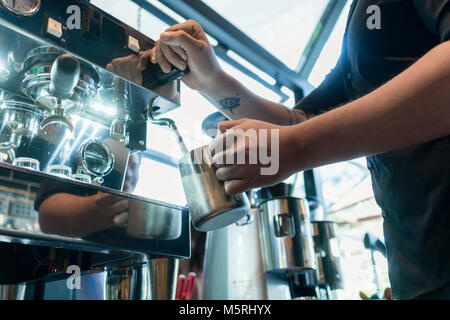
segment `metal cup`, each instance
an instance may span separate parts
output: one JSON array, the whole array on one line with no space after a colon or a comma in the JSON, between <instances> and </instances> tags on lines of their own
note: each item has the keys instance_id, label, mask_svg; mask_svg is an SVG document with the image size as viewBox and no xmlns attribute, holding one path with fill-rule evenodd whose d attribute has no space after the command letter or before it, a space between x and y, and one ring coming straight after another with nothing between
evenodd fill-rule
<instances>
[{"instance_id":1,"label":"metal cup","mask_svg":"<svg viewBox=\"0 0 450 320\"><path fill-rule=\"evenodd\" d=\"M261 221L260 219L262 248L264 253L265 267L266 271L279 273L283 273L287 271L298 272L316 269L316 265L309 213L309 206L307 200L290 197L283 197L264 202L260 205Z\"/></svg>"},{"instance_id":2,"label":"metal cup","mask_svg":"<svg viewBox=\"0 0 450 320\"><path fill-rule=\"evenodd\" d=\"M149 239L172 240L180 237L182 230L182 211L173 208L158 206L148 202L130 199L129 202L129 211L127 225L127 234L133 238L144 239Z\"/></svg>"},{"instance_id":3,"label":"metal cup","mask_svg":"<svg viewBox=\"0 0 450 320\"><path fill-rule=\"evenodd\" d=\"M174 258L166 258L161 257L159 258L149 259L148 265L150 285L149 300L175 300L177 279L178 278L179 264L179 260Z\"/></svg>"},{"instance_id":4,"label":"metal cup","mask_svg":"<svg viewBox=\"0 0 450 320\"><path fill-rule=\"evenodd\" d=\"M15 285L0 285L0 301L5 300L25 300L26 286L26 284L17 284Z\"/></svg>"},{"instance_id":5,"label":"metal cup","mask_svg":"<svg viewBox=\"0 0 450 320\"><path fill-rule=\"evenodd\" d=\"M120 262L116 264L110 265L105 268L106 273L104 286L105 300L175 300L177 276L179 265L179 261L174 258L153 258L143 257L133 260Z\"/></svg>"},{"instance_id":6,"label":"metal cup","mask_svg":"<svg viewBox=\"0 0 450 320\"><path fill-rule=\"evenodd\" d=\"M216 230L225 227L242 219L250 210L249 200L245 194L240 194L233 196L226 194L223 182L219 181L216 176L216 170L212 162L212 158L208 150L208 146L203 146L185 154L179 162L179 169L181 174L183 187L185 193L190 214L194 226L197 230L205 232Z\"/></svg>"},{"instance_id":7,"label":"metal cup","mask_svg":"<svg viewBox=\"0 0 450 320\"><path fill-rule=\"evenodd\" d=\"M105 267L105 273L104 292L106 300L148 300L150 295L149 290L149 276L148 263L146 257L135 261L126 261Z\"/></svg>"}]
</instances>

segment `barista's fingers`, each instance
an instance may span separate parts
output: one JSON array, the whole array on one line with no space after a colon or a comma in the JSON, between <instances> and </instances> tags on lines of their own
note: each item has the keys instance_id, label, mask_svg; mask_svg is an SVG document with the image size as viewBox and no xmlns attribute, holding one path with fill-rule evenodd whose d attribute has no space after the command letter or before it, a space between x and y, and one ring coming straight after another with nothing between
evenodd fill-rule
<instances>
[{"instance_id":1,"label":"barista's fingers","mask_svg":"<svg viewBox=\"0 0 450 320\"><path fill-rule=\"evenodd\" d=\"M245 192L251 188L248 182L244 180L233 180L231 181L226 181L224 184L225 190L227 194L232 195L233 195Z\"/></svg>"},{"instance_id":2,"label":"barista's fingers","mask_svg":"<svg viewBox=\"0 0 450 320\"><path fill-rule=\"evenodd\" d=\"M226 152L218 152L213 156L212 161L214 165L216 168L220 168L228 166L233 164L235 162L228 158L227 159ZM233 158L234 160L234 157Z\"/></svg>"},{"instance_id":3,"label":"barista's fingers","mask_svg":"<svg viewBox=\"0 0 450 320\"><path fill-rule=\"evenodd\" d=\"M181 46L177 45L173 45L161 42L162 41L158 41L156 46L154 47L158 46L162 48L167 47L168 47L180 58L184 61L187 61L188 59L187 53L186 52ZM164 49L163 52L164 54Z\"/></svg>"},{"instance_id":4,"label":"barista's fingers","mask_svg":"<svg viewBox=\"0 0 450 320\"><path fill-rule=\"evenodd\" d=\"M209 152L213 158L215 154L222 152L227 148L235 148L236 137L238 136L236 132L232 130L227 131L227 132L219 134L211 143L208 148Z\"/></svg>"},{"instance_id":5,"label":"barista's fingers","mask_svg":"<svg viewBox=\"0 0 450 320\"><path fill-rule=\"evenodd\" d=\"M145 51L143 51L139 52L139 58L137 67L139 71L143 71L147 68L149 60L151 59L153 49Z\"/></svg>"},{"instance_id":6,"label":"barista's fingers","mask_svg":"<svg viewBox=\"0 0 450 320\"><path fill-rule=\"evenodd\" d=\"M167 59L164 56L161 50L161 46L159 45L155 47L156 55L156 59L163 72L167 73L170 72L171 68L171 66Z\"/></svg>"},{"instance_id":7,"label":"barista's fingers","mask_svg":"<svg viewBox=\"0 0 450 320\"><path fill-rule=\"evenodd\" d=\"M111 213L112 215L116 215L123 212L127 211L129 207L129 201L127 200L121 200L121 201L114 203L111 207Z\"/></svg>"},{"instance_id":8,"label":"barista's fingers","mask_svg":"<svg viewBox=\"0 0 450 320\"><path fill-rule=\"evenodd\" d=\"M236 165L256 164L258 155L254 147L250 148L248 146L248 141L245 139L238 139L238 141L231 145L224 151L220 150L215 150L214 156L212 158L214 165L218 168L225 166Z\"/></svg>"},{"instance_id":9,"label":"barista's fingers","mask_svg":"<svg viewBox=\"0 0 450 320\"><path fill-rule=\"evenodd\" d=\"M244 179L246 175L246 166L238 165L234 165L232 166L225 166L221 167L216 170L216 174L217 178L221 181L230 181L236 179Z\"/></svg>"},{"instance_id":10,"label":"barista's fingers","mask_svg":"<svg viewBox=\"0 0 450 320\"><path fill-rule=\"evenodd\" d=\"M157 63L156 58L156 47L153 48L146 51L141 51L139 54L139 59L138 68L140 71L144 71L147 68L149 61L154 64L156 64Z\"/></svg>"},{"instance_id":11,"label":"barista's fingers","mask_svg":"<svg viewBox=\"0 0 450 320\"><path fill-rule=\"evenodd\" d=\"M221 133L223 133L230 129L235 127L243 123L249 119L242 119L230 121L223 121L219 123L218 127Z\"/></svg>"},{"instance_id":12,"label":"barista's fingers","mask_svg":"<svg viewBox=\"0 0 450 320\"><path fill-rule=\"evenodd\" d=\"M218 153L223 152L224 148L225 136L224 134L220 134L216 136L216 137L210 144L208 147L208 151L209 151L212 157L213 157Z\"/></svg>"},{"instance_id":13,"label":"barista's fingers","mask_svg":"<svg viewBox=\"0 0 450 320\"><path fill-rule=\"evenodd\" d=\"M173 51L172 48L165 44L161 43L160 45L162 53L169 63L170 63L180 70L185 70L187 65L185 61Z\"/></svg>"},{"instance_id":14,"label":"barista's fingers","mask_svg":"<svg viewBox=\"0 0 450 320\"><path fill-rule=\"evenodd\" d=\"M186 51L182 48L178 46L170 46L170 47L179 57L185 61L189 60L188 59Z\"/></svg>"},{"instance_id":15,"label":"barista's fingers","mask_svg":"<svg viewBox=\"0 0 450 320\"><path fill-rule=\"evenodd\" d=\"M113 222L115 226L119 227L123 227L127 225L128 217L128 212L124 212L120 214L115 216L113 219Z\"/></svg>"},{"instance_id":16,"label":"barista's fingers","mask_svg":"<svg viewBox=\"0 0 450 320\"><path fill-rule=\"evenodd\" d=\"M206 45L205 43L201 41L194 38L183 30L179 30L177 31L168 31L161 33L160 38L161 42L171 46L177 46L183 48L187 54L191 56L201 54L204 49Z\"/></svg>"},{"instance_id":17,"label":"barista's fingers","mask_svg":"<svg viewBox=\"0 0 450 320\"><path fill-rule=\"evenodd\" d=\"M150 59L151 63L156 64L157 64L157 60L156 53L157 48L155 46L155 48L151 50L150 55Z\"/></svg>"}]
</instances>

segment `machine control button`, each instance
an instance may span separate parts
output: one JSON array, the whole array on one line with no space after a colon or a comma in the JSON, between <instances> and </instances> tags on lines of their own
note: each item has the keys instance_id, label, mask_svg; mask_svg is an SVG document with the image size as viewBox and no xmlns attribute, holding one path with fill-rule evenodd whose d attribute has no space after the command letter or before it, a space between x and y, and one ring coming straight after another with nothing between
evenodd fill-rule
<instances>
[{"instance_id":1,"label":"machine control button","mask_svg":"<svg viewBox=\"0 0 450 320\"><path fill-rule=\"evenodd\" d=\"M46 29L46 33L55 37L59 39L63 36L63 28L62 23L61 23L58 21L49 17L48 17Z\"/></svg>"},{"instance_id":2,"label":"machine control button","mask_svg":"<svg viewBox=\"0 0 450 320\"><path fill-rule=\"evenodd\" d=\"M139 53L140 49L140 47L139 40L130 35L128 37L128 49L129 49L135 52L135 53Z\"/></svg>"}]
</instances>

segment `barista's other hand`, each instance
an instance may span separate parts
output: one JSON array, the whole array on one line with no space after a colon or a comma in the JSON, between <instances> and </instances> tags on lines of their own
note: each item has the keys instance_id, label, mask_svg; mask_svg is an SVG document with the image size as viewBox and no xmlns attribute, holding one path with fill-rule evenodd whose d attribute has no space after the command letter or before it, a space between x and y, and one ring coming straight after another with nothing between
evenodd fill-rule
<instances>
[{"instance_id":1,"label":"barista's other hand","mask_svg":"<svg viewBox=\"0 0 450 320\"><path fill-rule=\"evenodd\" d=\"M220 133L208 148L213 156L213 162L217 169L216 174L218 179L225 182L225 191L231 195L243 192L255 188L276 184L286 179L297 171L294 155L296 151L295 144L295 133L292 126L278 126L257 120L241 119L242 120L220 122L219 127Z\"/></svg>"},{"instance_id":2,"label":"barista's other hand","mask_svg":"<svg viewBox=\"0 0 450 320\"><path fill-rule=\"evenodd\" d=\"M126 57L121 58L117 58L111 61L106 67L106 69L117 74L118 75L126 79L134 82L141 86L142 82L142 73L138 66L140 59L137 55L131 55Z\"/></svg>"},{"instance_id":3,"label":"barista's other hand","mask_svg":"<svg viewBox=\"0 0 450 320\"><path fill-rule=\"evenodd\" d=\"M126 199L106 193L99 192L93 196L94 200L95 209L102 217L115 226L121 227L126 225L128 217L128 211L129 201Z\"/></svg>"},{"instance_id":4,"label":"barista's other hand","mask_svg":"<svg viewBox=\"0 0 450 320\"><path fill-rule=\"evenodd\" d=\"M183 71L188 65L191 72L181 79L191 88L195 90L205 91L209 88L214 87L216 83L220 83L220 78L224 76L224 73L218 62L213 49L206 36L201 26L195 20L188 20L186 22L172 26L162 33L154 48L145 52L140 55L141 59L138 68L144 70L149 62L154 64L158 63L163 71L167 73L171 70L171 64Z\"/></svg>"}]
</instances>

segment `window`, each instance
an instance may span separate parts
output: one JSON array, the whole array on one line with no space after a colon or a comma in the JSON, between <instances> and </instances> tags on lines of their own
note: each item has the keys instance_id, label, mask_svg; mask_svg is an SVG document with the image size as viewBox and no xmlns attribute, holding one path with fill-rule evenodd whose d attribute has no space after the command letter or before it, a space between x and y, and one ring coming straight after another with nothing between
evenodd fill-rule
<instances>
[{"instance_id":1,"label":"window","mask_svg":"<svg viewBox=\"0 0 450 320\"><path fill-rule=\"evenodd\" d=\"M323 81L325 77L329 72L335 65L339 57L341 52L344 33L350 7L352 1L348 0L346 5L339 18L327 42L317 60L308 80L312 85L317 86Z\"/></svg>"},{"instance_id":2,"label":"window","mask_svg":"<svg viewBox=\"0 0 450 320\"><path fill-rule=\"evenodd\" d=\"M134 193L138 195L154 199L171 204L182 206L186 206L186 201L178 169L149 159L143 158L140 168L140 178Z\"/></svg>"},{"instance_id":3,"label":"window","mask_svg":"<svg viewBox=\"0 0 450 320\"><path fill-rule=\"evenodd\" d=\"M300 57L316 27L325 9L328 4L329 0L282 0L272 1L250 0L204 0L204 2L248 35L258 43L283 62L291 69L295 69L299 61Z\"/></svg>"}]
</instances>

